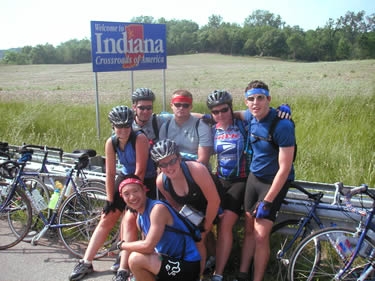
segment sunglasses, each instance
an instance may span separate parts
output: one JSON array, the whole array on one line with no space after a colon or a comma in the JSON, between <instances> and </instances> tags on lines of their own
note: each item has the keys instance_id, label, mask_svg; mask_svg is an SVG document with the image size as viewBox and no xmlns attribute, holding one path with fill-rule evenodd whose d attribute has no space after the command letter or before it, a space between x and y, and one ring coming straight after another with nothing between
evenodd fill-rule
<instances>
[{"instance_id":1,"label":"sunglasses","mask_svg":"<svg viewBox=\"0 0 375 281\"><path fill-rule=\"evenodd\" d=\"M260 95L256 96L251 96L246 99L250 102L254 102L255 100L262 101L266 99L266 96L264 95Z\"/></svg>"},{"instance_id":2,"label":"sunglasses","mask_svg":"<svg viewBox=\"0 0 375 281\"><path fill-rule=\"evenodd\" d=\"M186 103L174 103L173 105L178 108L182 107L186 109L190 107L190 104Z\"/></svg>"},{"instance_id":3,"label":"sunglasses","mask_svg":"<svg viewBox=\"0 0 375 281\"><path fill-rule=\"evenodd\" d=\"M137 106L138 109L142 111L146 111L145 110L149 111L153 109L153 106L151 105L147 106Z\"/></svg>"},{"instance_id":4,"label":"sunglasses","mask_svg":"<svg viewBox=\"0 0 375 281\"><path fill-rule=\"evenodd\" d=\"M131 126L131 124L118 124L113 126L118 129L125 128L130 128Z\"/></svg>"},{"instance_id":5,"label":"sunglasses","mask_svg":"<svg viewBox=\"0 0 375 281\"><path fill-rule=\"evenodd\" d=\"M219 110L211 110L211 113L214 115L218 115L220 113L225 113L229 111L229 107L224 107L226 108L223 108Z\"/></svg>"},{"instance_id":6,"label":"sunglasses","mask_svg":"<svg viewBox=\"0 0 375 281\"><path fill-rule=\"evenodd\" d=\"M161 168L168 168L166 167L171 166L175 164L176 164L176 163L178 159L178 157L176 157L172 159L168 162L166 163L158 163L158 166Z\"/></svg>"}]
</instances>

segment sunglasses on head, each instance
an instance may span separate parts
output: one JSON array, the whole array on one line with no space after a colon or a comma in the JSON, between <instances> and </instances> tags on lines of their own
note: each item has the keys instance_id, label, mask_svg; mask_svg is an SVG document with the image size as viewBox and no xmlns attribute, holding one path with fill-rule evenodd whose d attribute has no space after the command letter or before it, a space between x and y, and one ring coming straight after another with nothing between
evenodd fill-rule
<instances>
[{"instance_id":1,"label":"sunglasses on head","mask_svg":"<svg viewBox=\"0 0 375 281\"><path fill-rule=\"evenodd\" d=\"M178 108L182 107L186 109L190 107L190 104L186 103L174 103L173 105Z\"/></svg>"},{"instance_id":2,"label":"sunglasses on head","mask_svg":"<svg viewBox=\"0 0 375 281\"><path fill-rule=\"evenodd\" d=\"M139 105L141 106L137 106L138 109L142 111L146 111L145 110L149 111L153 109L153 106L151 105L147 106L143 106Z\"/></svg>"},{"instance_id":3,"label":"sunglasses on head","mask_svg":"<svg viewBox=\"0 0 375 281\"><path fill-rule=\"evenodd\" d=\"M158 163L158 166L161 168L168 168L166 167L171 166L175 164L176 164L176 163L178 159L178 157L176 157L172 159L168 162L164 163Z\"/></svg>"},{"instance_id":4,"label":"sunglasses on head","mask_svg":"<svg viewBox=\"0 0 375 281\"><path fill-rule=\"evenodd\" d=\"M131 124L118 124L113 126L118 129L123 128L130 128L131 126Z\"/></svg>"},{"instance_id":5,"label":"sunglasses on head","mask_svg":"<svg viewBox=\"0 0 375 281\"><path fill-rule=\"evenodd\" d=\"M214 115L218 115L220 113L225 113L229 111L229 107L224 107L226 108L223 108L219 110L211 110L211 113Z\"/></svg>"},{"instance_id":6,"label":"sunglasses on head","mask_svg":"<svg viewBox=\"0 0 375 281\"><path fill-rule=\"evenodd\" d=\"M266 99L266 96L264 95L259 95L257 96L250 96L246 99L249 100L247 101L254 102L255 100L262 101Z\"/></svg>"}]
</instances>

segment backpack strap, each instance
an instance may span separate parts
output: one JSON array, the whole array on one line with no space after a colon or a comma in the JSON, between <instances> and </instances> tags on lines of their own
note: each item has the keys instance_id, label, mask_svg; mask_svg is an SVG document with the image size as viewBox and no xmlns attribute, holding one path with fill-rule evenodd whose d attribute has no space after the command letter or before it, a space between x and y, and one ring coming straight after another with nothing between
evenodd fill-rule
<instances>
[{"instance_id":1,"label":"backpack strap","mask_svg":"<svg viewBox=\"0 0 375 281\"><path fill-rule=\"evenodd\" d=\"M135 150L136 139L139 134L143 133L143 131L142 130L139 130L135 131L131 131L130 135L129 136L130 141L134 150ZM115 134L114 133L111 137L112 143L113 148L115 152L119 146L119 140Z\"/></svg>"},{"instance_id":2,"label":"backpack strap","mask_svg":"<svg viewBox=\"0 0 375 281\"><path fill-rule=\"evenodd\" d=\"M153 113L152 118L152 125L154 132L155 136L155 140L158 140L159 138L159 128L157 122L157 117L155 113Z\"/></svg>"},{"instance_id":3,"label":"backpack strap","mask_svg":"<svg viewBox=\"0 0 375 281\"><path fill-rule=\"evenodd\" d=\"M199 136L198 129L201 118L198 118L196 122L195 127L198 138L199 141ZM168 121L167 119L166 126L166 132L165 134L167 139L168 137L168 130L171 119L169 119Z\"/></svg>"},{"instance_id":4,"label":"backpack strap","mask_svg":"<svg viewBox=\"0 0 375 281\"><path fill-rule=\"evenodd\" d=\"M281 119L280 117L276 116L272 121L271 125L269 129L268 138L271 143L276 150L279 150L279 145L274 141L274 137L273 136L277 125ZM295 161L297 153L297 144L295 144L294 156L293 157L293 162ZM295 124L293 120L292 119L288 119L293 123L293 126L295 126Z\"/></svg>"},{"instance_id":5,"label":"backpack strap","mask_svg":"<svg viewBox=\"0 0 375 281\"><path fill-rule=\"evenodd\" d=\"M196 184L195 183L195 182L185 161L183 160L181 160L181 167L188 183ZM169 183L167 176L163 173L162 178L163 186L166 191L170 192L170 188Z\"/></svg>"}]
</instances>

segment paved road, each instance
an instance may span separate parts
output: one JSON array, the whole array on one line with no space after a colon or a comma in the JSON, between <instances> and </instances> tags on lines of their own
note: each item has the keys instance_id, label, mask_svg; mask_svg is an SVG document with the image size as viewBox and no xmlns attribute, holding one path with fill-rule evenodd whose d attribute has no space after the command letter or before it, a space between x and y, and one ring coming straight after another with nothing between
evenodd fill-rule
<instances>
[{"instance_id":1,"label":"paved road","mask_svg":"<svg viewBox=\"0 0 375 281\"><path fill-rule=\"evenodd\" d=\"M37 246L33 246L27 242L22 242L10 249L0 251L0 281L58 281L62 280L67 281L69 275L77 261L77 259L71 256L61 243L55 238L42 238ZM95 272L85 277L83 280L110 281L114 275L109 269L115 259L114 257L106 257L99 260L95 260L93 264Z\"/></svg>"}]
</instances>

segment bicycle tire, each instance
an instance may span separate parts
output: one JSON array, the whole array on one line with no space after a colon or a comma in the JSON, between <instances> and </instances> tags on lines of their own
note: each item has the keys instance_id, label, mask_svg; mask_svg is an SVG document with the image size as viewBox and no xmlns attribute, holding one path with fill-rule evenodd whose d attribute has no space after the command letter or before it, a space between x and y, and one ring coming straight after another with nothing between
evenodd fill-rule
<instances>
[{"instance_id":1,"label":"bicycle tire","mask_svg":"<svg viewBox=\"0 0 375 281\"><path fill-rule=\"evenodd\" d=\"M65 200L60 209L58 215L58 224L76 223L80 224L69 227L63 227L58 229L59 237L68 251L75 256L82 259L94 231L101 217L103 208L106 202L106 192L102 188L88 187L83 189L77 194L75 193L71 195ZM108 252L119 234L119 221L117 224L111 231L102 247L97 252L95 259L105 256Z\"/></svg>"},{"instance_id":2,"label":"bicycle tire","mask_svg":"<svg viewBox=\"0 0 375 281\"><path fill-rule=\"evenodd\" d=\"M356 231L352 229L343 227L330 227L318 231L308 236L298 246L293 254L288 270L288 277L290 281L294 281L333 280L346 263L343 257L347 258L343 251L342 253L336 245L336 240L339 235L345 235L348 239L350 246L346 245L353 250L356 246L358 241L358 235L356 238ZM365 237L365 239L360 250L351 267L340 280L351 281L356 281L364 267L370 263L369 256L366 252L375 249L375 243L369 237ZM367 281L374 280L374 274L365 279Z\"/></svg>"},{"instance_id":3,"label":"bicycle tire","mask_svg":"<svg viewBox=\"0 0 375 281\"><path fill-rule=\"evenodd\" d=\"M28 233L31 226L32 220L32 209L31 204L25 193L21 190L18 187L13 194L11 192L5 196L1 195L0 198L0 250L8 249L16 245L23 240ZM2 203L6 201L9 196L12 196L10 201L6 205Z\"/></svg>"},{"instance_id":4,"label":"bicycle tire","mask_svg":"<svg viewBox=\"0 0 375 281\"><path fill-rule=\"evenodd\" d=\"M293 238L293 236L299 228L300 220L290 219L278 223L274 225L271 232L270 241L270 256L269 260L264 276L264 280L283 281L287 280L288 266L290 257L299 243L306 236L310 233L312 229L308 223L301 233L301 234L291 245L289 249L285 250L285 246L289 245L289 244Z\"/></svg>"},{"instance_id":5,"label":"bicycle tire","mask_svg":"<svg viewBox=\"0 0 375 281\"><path fill-rule=\"evenodd\" d=\"M24 176L26 177L22 177L22 179L29 191L32 192L32 190L37 189L42 197L43 197L46 204L48 205L48 204L50 200L50 193L49 188L45 185L43 181L36 177L28 176ZM24 237L23 241L26 242L31 242L32 238L44 228L44 223L39 216L39 213L38 213L33 209L32 223L30 229L29 233ZM41 211L46 218L49 218L52 212L52 210L48 208L45 208L47 209Z\"/></svg>"}]
</instances>

